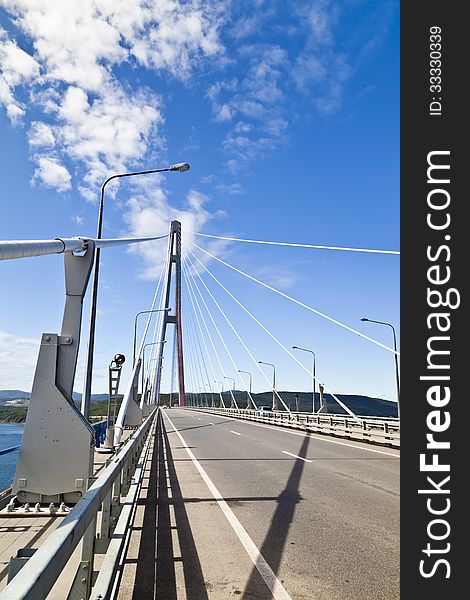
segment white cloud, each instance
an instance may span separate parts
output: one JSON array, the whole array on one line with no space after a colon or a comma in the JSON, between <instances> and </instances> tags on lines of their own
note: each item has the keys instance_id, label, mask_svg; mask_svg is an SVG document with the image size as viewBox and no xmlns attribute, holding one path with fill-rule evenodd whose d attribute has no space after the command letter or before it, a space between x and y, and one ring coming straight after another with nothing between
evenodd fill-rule
<instances>
[{"instance_id":1,"label":"white cloud","mask_svg":"<svg viewBox=\"0 0 470 600\"><path fill-rule=\"evenodd\" d=\"M12 96L15 88L36 79L28 90L33 104L44 111L44 119L36 119L29 134L33 161L41 162L44 148L54 148L54 159L63 165L72 160L78 165L72 172L83 178L77 187L85 198L95 201L97 188L110 172L125 171L145 157L155 146L164 149L164 140L158 129L163 123L160 96L146 89L131 90L117 79L114 69L124 63L165 71L184 81L206 59L216 55L222 60L223 48L218 39L222 10L217 3L201 3L197 0L180 3L175 0L161 0L157 3L140 0L83 0L79 3L44 0L1 0L3 6L14 18L14 24L32 43L34 58L22 50L0 30L0 65L4 76L0 82L0 103L4 104L11 119L17 121L24 115L24 106ZM38 168L34 180L41 180L44 173L48 178L42 182L51 187L57 181L56 190L63 191L68 188L60 177L50 177L50 169Z\"/></svg>"},{"instance_id":2,"label":"white cloud","mask_svg":"<svg viewBox=\"0 0 470 600\"><path fill-rule=\"evenodd\" d=\"M39 65L36 60L18 46L15 41L9 40L6 33L0 26L0 104L4 104L8 116L13 124L19 123L25 112L24 105L14 95L15 90L18 86L27 84L32 79L39 77Z\"/></svg>"},{"instance_id":3,"label":"white cloud","mask_svg":"<svg viewBox=\"0 0 470 600\"><path fill-rule=\"evenodd\" d=\"M254 127L250 124L242 121L240 121L234 126L234 131L238 133L243 133L250 132L253 128Z\"/></svg>"},{"instance_id":4,"label":"white cloud","mask_svg":"<svg viewBox=\"0 0 470 600\"><path fill-rule=\"evenodd\" d=\"M10 333L0 331L0 389L21 389L29 392L31 389L33 376L40 344L39 340L30 338L18 337Z\"/></svg>"},{"instance_id":5,"label":"white cloud","mask_svg":"<svg viewBox=\"0 0 470 600\"><path fill-rule=\"evenodd\" d=\"M332 113L339 109L342 103L343 91L345 85L353 73L353 69L344 50L340 50L335 35L335 30L337 26L340 14L338 7L329 0L315 0L308 9L302 8L298 10L300 19L307 32L307 38L303 50L297 55L292 70L292 77L298 89L311 97L313 105L322 113Z\"/></svg>"},{"instance_id":6,"label":"white cloud","mask_svg":"<svg viewBox=\"0 0 470 600\"><path fill-rule=\"evenodd\" d=\"M252 274L258 278L258 279L271 286L282 290L286 290L292 287L299 282L300 278L296 272L286 267L282 267L279 265L275 266L268 266L259 268Z\"/></svg>"},{"instance_id":7,"label":"white cloud","mask_svg":"<svg viewBox=\"0 0 470 600\"><path fill-rule=\"evenodd\" d=\"M239 182L228 185L226 184L221 184L217 186L217 192L218 190L221 194L228 195L239 195L244 193L245 191L242 185Z\"/></svg>"},{"instance_id":8,"label":"white cloud","mask_svg":"<svg viewBox=\"0 0 470 600\"><path fill-rule=\"evenodd\" d=\"M333 28L336 22L338 15L338 8L332 4L331 0L315 0L307 11L306 18L311 31L311 35L315 42L322 43L331 43L333 39Z\"/></svg>"},{"instance_id":9,"label":"white cloud","mask_svg":"<svg viewBox=\"0 0 470 600\"><path fill-rule=\"evenodd\" d=\"M32 181L34 182L39 181L46 187L54 188L61 192L68 191L71 187L71 176L67 169L59 163L57 159L44 156L38 156L38 166L34 173Z\"/></svg>"},{"instance_id":10,"label":"white cloud","mask_svg":"<svg viewBox=\"0 0 470 600\"><path fill-rule=\"evenodd\" d=\"M54 131L63 152L67 157L84 165L87 173L84 179L84 189L94 190L108 175L110 171L127 171L126 164L142 159L148 150L150 142L158 144L157 126L164 122L161 112L155 107L159 105L159 100L154 94L142 90L133 94L124 92L120 86L114 85L108 88L105 96L97 98L89 98L82 89L75 87L68 88L61 103L54 104L52 109L57 115L60 125L54 127Z\"/></svg>"},{"instance_id":11,"label":"white cloud","mask_svg":"<svg viewBox=\"0 0 470 600\"><path fill-rule=\"evenodd\" d=\"M2 0L4 7L15 16L17 25L33 40L36 53L45 69L45 76L49 79L80 87L85 90L99 93L103 85L110 81L112 66L133 61L150 68L167 70L175 77L186 78L204 57L209 57L222 51L218 38L218 30L221 11L217 3L201 3L197 0L181 3L174 0L161 0L157 3L144 0L82 0L78 2L52 2L48 0Z\"/></svg>"},{"instance_id":12,"label":"white cloud","mask_svg":"<svg viewBox=\"0 0 470 600\"><path fill-rule=\"evenodd\" d=\"M243 47L240 51L241 59L248 59L246 76L239 80L233 78L216 83L209 88L208 97L212 102L215 119L220 122L228 120L237 113L255 119L262 119L284 99L284 93L281 87L285 67L288 63L286 51L277 45L269 44L251 44Z\"/></svg>"},{"instance_id":13,"label":"white cloud","mask_svg":"<svg viewBox=\"0 0 470 600\"><path fill-rule=\"evenodd\" d=\"M232 118L233 114L232 110L228 104L222 104L222 105L214 107L214 111L215 115L214 117L217 122L221 122L228 121Z\"/></svg>"},{"instance_id":14,"label":"white cloud","mask_svg":"<svg viewBox=\"0 0 470 600\"><path fill-rule=\"evenodd\" d=\"M33 147L39 146L40 147L53 147L55 143L55 137L53 133L52 127L45 123L39 122L32 122L30 129L28 133L28 141L30 146Z\"/></svg>"},{"instance_id":15,"label":"white cloud","mask_svg":"<svg viewBox=\"0 0 470 600\"><path fill-rule=\"evenodd\" d=\"M73 218L73 219L76 225L80 226L84 224L84 218L78 215L74 217Z\"/></svg>"},{"instance_id":16,"label":"white cloud","mask_svg":"<svg viewBox=\"0 0 470 600\"><path fill-rule=\"evenodd\" d=\"M256 158L261 158L268 149L272 150L282 142L282 136L287 125L287 121L283 116L286 111L287 96L284 87L288 75L289 59L286 51L277 44L250 44L242 47L239 52L240 67L245 60L245 75L237 79L231 78L215 83L210 87L207 95L212 104L214 120L220 123L227 122L240 117L228 132L222 145L229 158L227 163L231 171L236 172L247 167L248 163Z\"/></svg>"},{"instance_id":17,"label":"white cloud","mask_svg":"<svg viewBox=\"0 0 470 600\"><path fill-rule=\"evenodd\" d=\"M142 30L134 25L134 35L129 35L130 51L140 63L152 68L169 70L173 76L184 79L188 77L195 65L201 61L204 56L211 56L220 52L222 48L219 42L217 29L218 11L216 4L203 4L194 1L183 4L171 1L163 1L158 3L147 5L148 24L153 23L153 27L149 28L147 35L142 36ZM119 23L123 31L123 16L121 12L116 11L112 18Z\"/></svg>"},{"instance_id":18,"label":"white cloud","mask_svg":"<svg viewBox=\"0 0 470 600\"><path fill-rule=\"evenodd\" d=\"M127 203L128 211L125 216L128 227L127 234L133 237L145 237L167 235L169 228L169 223L174 220L180 221L182 228L182 244L183 250L191 247L190 241L194 241L195 237L191 232L200 232L209 221L225 216L221 211L211 212L207 207L209 200L207 196L192 189L187 195L182 207L175 207L170 205L163 190L156 187L152 189L147 189L141 194L135 194ZM166 258L166 242L161 240L130 247L130 252L141 255L146 266L140 276L146 279L154 279L159 276L163 264ZM220 251L226 246L226 242L216 240L206 246Z\"/></svg>"},{"instance_id":19,"label":"white cloud","mask_svg":"<svg viewBox=\"0 0 470 600\"><path fill-rule=\"evenodd\" d=\"M214 121L226 127L226 134L222 146L228 157L227 164L230 170L235 172L249 168L249 162L256 158L262 158L288 141L287 131L291 122L300 118L299 108L304 104L324 114L333 113L341 107L345 88L353 72L350 58L347 53L347 47L359 46L361 42L337 44L337 32L340 18L349 8L339 6L331 0L315 0L292 7L290 20L286 22L279 8L270 4L263 6L262 16L251 6L251 14L245 3L231 6L233 22L230 35L237 40L248 39L256 32L259 43L247 43L238 47L231 55L236 65L237 78L230 77L230 71L226 78L212 84L206 94L212 105ZM273 32L278 33L275 44L265 41L274 39Z\"/></svg>"}]
</instances>

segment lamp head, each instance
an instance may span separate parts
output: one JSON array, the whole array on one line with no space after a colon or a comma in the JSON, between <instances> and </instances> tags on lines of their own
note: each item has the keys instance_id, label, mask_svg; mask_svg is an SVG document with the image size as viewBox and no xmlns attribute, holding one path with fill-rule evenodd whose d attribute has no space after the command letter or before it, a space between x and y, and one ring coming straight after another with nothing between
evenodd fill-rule
<instances>
[{"instance_id":1,"label":"lamp head","mask_svg":"<svg viewBox=\"0 0 470 600\"><path fill-rule=\"evenodd\" d=\"M190 169L190 165L187 163L176 163L178 164L171 165L169 169L170 171L174 171L183 172L187 171Z\"/></svg>"},{"instance_id":2,"label":"lamp head","mask_svg":"<svg viewBox=\"0 0 470 600\"><path fill-rule=\"evenodd\" d=\"M122 354L116 354L113 359L113 362L116 363L117 366L121 366L125 361L125 356Z\"/></svg>"},{"instance_id":3,"label":"lamp head","mask_svg":"<svg viewBox=\"0 0 470 600\"><path fill-rule=\"evenodd\" d=\"M369 319L364 317L360 319L360 320L364 322L365 321L369 321Z\"/></svg>"}]
</instances>

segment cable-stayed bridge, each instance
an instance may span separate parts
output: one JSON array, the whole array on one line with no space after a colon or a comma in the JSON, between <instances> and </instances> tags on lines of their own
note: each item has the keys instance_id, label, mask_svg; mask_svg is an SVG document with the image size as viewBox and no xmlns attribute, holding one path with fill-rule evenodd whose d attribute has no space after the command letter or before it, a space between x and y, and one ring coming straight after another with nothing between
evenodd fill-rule
<instances>
[{"instance_id":1,"label":"cable-stayed bridge","mask_svg":"<svg viewBox=\"0 0 470 600\"><path fill-rule=\"evenodd\" d=\"M179 221L170 223L166 256L160 274L139 345L135 339L132 373L125 385L121 405L116 404L120 371L119 354L111 364L108 412L98 424L90 421L89 398L84 394L80 411L72 401L80 339L83 301L98 250L117 244L142 243L156 238L113 240L82 238L0 243L0 259L15 259L54 253L64 253L66 300L60 333L43 333L24 434L12 488L4 492L0 503L1 599L83 598L268 599L390 599L399 597L399 417L381 417L357 413L316 374L316 355L309 348L289 347L264 323L262 306L255 313L211 267L214 263L343 330L345 335L355 335L395 358L399 409L398 349L387 345L239 268L200 241L209 238L248 244L291 246L346 252L399 254L395 251L230 238L193 232L187 243ZM261 360L221 301L222 294L258 330L306 373L312 383L310 407L293 405L276 383L276 365ZM260 401L252 388L253 373L264 379L270 402ZM313 354L312 370L303 364L299 351ZM88 336L88 364L93 365L93 343ZM234 345L242 349L245 360L241 365ZM338 409L327 412L333 401Z\"/></svg>"}]
</instances>

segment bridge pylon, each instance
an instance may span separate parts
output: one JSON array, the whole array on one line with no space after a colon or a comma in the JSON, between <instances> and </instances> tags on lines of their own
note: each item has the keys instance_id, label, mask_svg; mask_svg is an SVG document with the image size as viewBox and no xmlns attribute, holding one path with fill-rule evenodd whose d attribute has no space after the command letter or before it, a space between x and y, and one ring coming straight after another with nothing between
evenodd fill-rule
<instances>
[{"instance_id":1,"label":"bridge pylon","mask_svg":"<svg viewBox=\"0 0 470 600\"><path fill-rule=\"evenodd\" d=\"M170 308L173 310L163 312L163 319L157 358L156 365L155 402L159 404L160 387L162 370L163 348L168 324L174 324L176 329L176 351L178 375L178 402L179 406L186 406L186 400L184 374L183 351L181 310L181 223L175 220L171 222L169 236L166 279L165 284L165 299L164 308ZM172 287L174 292L173 297L174 303L173 308L171 305ZM174 286L171 285L173 280Z\"/></svg>"}]
</instances>

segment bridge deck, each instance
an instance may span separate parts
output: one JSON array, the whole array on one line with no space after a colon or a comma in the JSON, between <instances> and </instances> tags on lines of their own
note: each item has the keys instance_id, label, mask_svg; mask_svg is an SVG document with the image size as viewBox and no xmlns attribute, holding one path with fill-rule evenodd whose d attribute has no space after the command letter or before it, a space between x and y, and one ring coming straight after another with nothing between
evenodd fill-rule
<instances>
[{"instance_id":1,"label":"bridge deck","mask_svg":"<svg viewBox=\"0 0 470 600\"><path fill-rule=\"evenodd\" d=\"M149 598L158 599L225 600L229 598L257 599L392 600L399 598L399 456L397 450L300 433L188 410L174 409L164 412L163 425L154 441L125 560L118 598L122 600Z\"/></svg>"},{"instance_id":2,"label":"bridge deck","mask_svg":"<svg viewBox=\"0 0 470 600\"><path fill-rule=\"evenodd\" d=\"M64 517L47 515L35 517L33 512L32 516L23 517L13 514L9 516L4 514L0 515L0 592L6 586L7 582L10 558L16 555L18 550L24 548L38 548L47 537L60 523ZM62 574L51 592L48 596L48 600L64 600L64 590L69 588L74 577L76 569L80 559L81 544L79 544ZM108 458L114 455L94 451L94 476L98 475ZM133 431L125 429L123 441L132 435Z\"/></svg>"}]
</instances>

